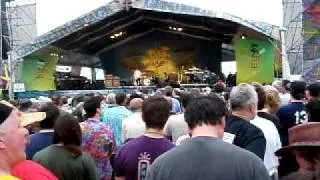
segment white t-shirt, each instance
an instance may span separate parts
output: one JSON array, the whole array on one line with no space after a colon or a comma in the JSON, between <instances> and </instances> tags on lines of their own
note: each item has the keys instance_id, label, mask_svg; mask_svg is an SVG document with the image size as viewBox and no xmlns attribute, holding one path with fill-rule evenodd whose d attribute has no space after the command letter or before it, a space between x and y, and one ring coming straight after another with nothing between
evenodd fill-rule
<instances>
[{"instance_id":1,"label":"white t-shirt","mask_svg":"<svg viewBox=\"0 0 320 180\"><path fill-rule=\"evenodd\" d=\"M274 152L281 148L281 144L280 137L276 128L274 124L270 121L266 119L256 116L255 119L250 121L252 125L253 124L262 130L266 140L266 149L264 159L264 163L268 171L270 176L277 172L277 169L279 165L279 162L277 157Z\"/></svg>"},{"instance_id":2,"label":"white t-shirt","mask_svg":"<svg viewBox=\"0 0 320 180\"><path fill-rule=\"evenodd\" d=\"M172 137L172 142L175 143L180 136L184 135L189 133L189 129L187 123L186 123L184 118L184 114L177 114L179 115L174 115L170 116L164 128L164 134L165 134L170 137Z\"/></svg>"},{"instance_id":3,"label":"white t-shirt","mask_svg":"<svg viewBox=\"0 0 320 180\"><path fill-rule=\"evenodd\" d=\"M292 96L288 93L284 94L280 94L281 104L281 106L288 105L290 101L291 97Z\"/></svg>"},{"instance_id":4,"label":"white t-shirt","mask_svg":"<svg viewBox=\"0 0 320 180\"><path fill-rule=\"evenodd\" d=\"M145 123L142 119L142 114L141 112L137 112L129 116L123 120L122 125L122 138L123 142L131 138L136 138L144 134L145 130L146 130Z\"/></svg>"}]
</instances>

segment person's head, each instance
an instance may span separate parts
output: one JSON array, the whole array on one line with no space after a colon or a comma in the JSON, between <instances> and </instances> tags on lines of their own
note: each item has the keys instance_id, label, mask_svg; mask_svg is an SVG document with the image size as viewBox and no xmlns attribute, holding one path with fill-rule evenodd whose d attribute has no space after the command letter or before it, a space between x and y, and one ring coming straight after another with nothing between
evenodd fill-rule
<instances>
[{"instance_id":1,"label":"person's head","mask_svg":"<svg viewBox=\"0 0 320 180\"><path fill-rule=\"evenodd\" d=\"M142 110L143 99L141 98L135 98L131 100L129 106L132 111L139 112Z\"/></svg>"},{"instance_id":2,"label":"person's head","mask_svg":"<svg viewBox=\"0 0 320 180\"><path fill-rule=\"evenodd\" d=\"M275 80L272 84L272 86L278 90L278 92L283 93L284 93L282 83L283 82L279 80Z\"/></svg>"},{"instance_id":3,"label":"person's head","mask_svg":"<svg viewBox=\"0 0 320 180\"><path fill-rule=\"evenodd\" d=\"M183 107L184 111L190 102L195 96L190 93L185 93L187 92L183 93L180 95L180 97L181 103Z\"/></svg>"},{"instance_id":4,"label":"person's head","mask_svg":"<svg viewBox=\"0 0 320 180\"><path fill-rule=\"evenodd\" d=\"M281 99L279 93L276 89L270 89L272 88L265 90L266 94L266 103L265 105L269 113L274 114L276 114L278 111L281 105Z\"/></svg>"},{"instance_id":5,"label":"person's head","mask_svg":"<svg viewBox=\"0 0 320 180\"><path fill-rule=\"evenodd\" d=\"M225 126L225 118L227 114L227 110L225 102L220 98L217 96L211 95L213 96L207 96L197 97L191 100L186 109L184 116L187 123L191 131L201 128L205 126L217 127L217 132L218 138L222 138Z\"/></svg>"},{"instance_id":6,"label":"person's head","mask_svg":"<svg viewBox=\"0 0 320 180\"><path fill-rule=\"evenodd\" d=\"M192 88L190 91L190 92L193 96L197 97L201 96L201 90L198 88Z\"/></svg>"},{"instance_id":7,"label":"person's head","mask_svg":"<svg viewBox=\"0 0 320 180\"><path fill-rule=\"evenodd\" d=\"M314 83L308 86L306 92L306 99L309 101L316 98L320 98L320 82L315 82L317 83Z\"/></svg>"},{"instance_id":8,"label":"person's head","mask_svg":"<svg viewBox=\"0 0 320 180\"><path fill-rule=\"evenodd\" d=\"M21 125L21 114L14 108L0 102L0 170L10 173L12 167L17 163L21 161L25 160L26 156L25 152L28 139L28 133L27 129L23 128Z\"/></svg>"},{"instance_id":9,"label":"person's head","mask_svg":"<svg viewBox=\"0 0 320 180\"><path fill-rule=\"evenodd\" d=\"M309 101L306 106L306 110L308 115L308 121L311 122L320 122L320 99L314 99L310 101Z\"/></svg>"},{"instance_id":10,"label":"person's head","mask_svg":"<svg viewBox=\"0 0 320 180\"><path fill-rule=\"evenodd\" d=\"M53 95L52 99L53 103L59 107L63 105L62 103L61 96L57 95Z\"/></svg>"},{"instance_id":11,"label":"person's head","mask_svg":"<svg viewBox=\"0 0 320 180\"><path fill-rule=\"evenodd\" d=\"M126 105L127 99L127 95L124 93L118 93L118 95L117 93L115 97L116 101L117 106L118 105L122 105L122 106Z\"/></svg>"},{"instance_id":12,"label":"person's head","mask_svg":"<svg viewBox=\"0 0 320 180\"><path fill-rule=\"evenodd\" d=\"M84 111L85 111L88 118L90 118L99 117L102 113L101 107L101 103L102 99L97 96L95 97L93 97L85 102L84 103Z\"/></svg>"},{"instance_id":13,"label":"person's head","mask_svg":"<svg viewBox=\"0 0 320 180\"><path fill-rule=\"evenodd\" d=\"M145 100L144 101L142 105L142 118L143 120L146 124L146 128L149 128L162 130L168 119L172 107L168 101L163 97L154 96L149 98Z\"/></svg>"},{"instance_id":14,"label":"person's head","mask_svg":"<svg viewBox=\"0 0 320 180\"><path fill-rule=\"evenodd\" d=\"M61 99L61 103L64 105L68 104L68 97L66 96L62 96Z\"/></svg>"},{"instance_id":15,"label":"person's head","mask_svg":"<svg viewBox=\"0 0 320 180\"><path fill-rule=\"evenodd\" d=\"M290 83L292 83L288 80L282 80L282 89L283 93L289 93L290 91Z\"/></svg>"},{"instance_id":16,"label":"person's head","mask_svg":"<svg viewBox=\"0 0 320 180\"><path fill-rule=\"evenodd\" d=\"M241 112L243 116L245 116L247 120L252 120L256 116L258 100L256 91L255 91L254 87L248 84L241 84L238 86L236 86L232 88L230 95L230 103L232 112Z\"/></svg>"},{"instance_id":17,"label":"person's head","mask_svg":"<svg viewBox=\"0 0 320 180\"><path fill-rule=\"evenodd\" d=\"M213 90L214 92L219 94L224 92L225 91L225 87L224 83L216 83L214 86Z\"/></svg>"},{"instance_id":18,"label":"person's head","mask_svg":"<svg viewBox=\"0 0 320 180\"><path fill-rule=\"evenodd\" d=\"M40 128L43 129L53 129L57 118L58 118L59 114L59 110L57 106L55 104L51 103L48 103L41 105L39 109L37 110L40 112L45 112L46 114L46 118L42 121L40 123Z\"/></svg>"},{"instance_id":19,"label":"person's head","mask_svg":"<svg viewBox=\"0 0 320 180\"><path fill-rule=\"evenodd\" d=\"M265 106L266 102L266 95L265 91L263 87L260 83L255 82L251 84L254 86L254 87L257 94L258 100L258 110L262 110Z\"/></svg>"},{"instance_id":20,"label":"person's head","mask_svg":"<svg viewBox=\"0 0 320 180\"><path fill-rule=\"evenodd\" d=\"M106 100L107 104L116 104L116 95L117 94L111 93L107 95Z\"/></svg>"},{"instance_id":21,"label":"person's head","mask_svg":"<svg viewBox=\"0 0 320 180\"><path fill-rule=\"evenodd\" d=\"M27 112L29 108L31 108L33 104L32 103L29 99L23 99L21 100L20 101L19 106L19 110L23 112Z\"/></svg>"},{"instance_id":22,"label":"person's head","mask_svg":"<svg viewBox=\"0 0 320 180\"><path fill-rule=\"evenodd\" d=\"M302 81L295 81L290 84L290 93L293 100L303 100L305 97L306 83Z\"/></svg>"},{"instance_id":23,"label":"person's head","mask_svg":"<svg viewBox=\"0 0 320 180\"><path fill-rule=\"evenodd\" d=\"M70 152L72 156L77 157L81 155L82 153L80 145L81 145L81 137L82 139L81 129L79 124L76 118L75 118L71 115L67 114L58 118L56 123L54 129L53 143L56 144L60 144L60 143Z\"/></svg>"},{"instance_id":24,"label":"person's head","mask_svg":"<svg viewBox=\"0 0 320 180\"><path fill-rule=\"evenodd\" d=\"M165 96L172 97L173 93L173 88L170 86L166 86L163 90Z\"/></svg>"}]
</instances>

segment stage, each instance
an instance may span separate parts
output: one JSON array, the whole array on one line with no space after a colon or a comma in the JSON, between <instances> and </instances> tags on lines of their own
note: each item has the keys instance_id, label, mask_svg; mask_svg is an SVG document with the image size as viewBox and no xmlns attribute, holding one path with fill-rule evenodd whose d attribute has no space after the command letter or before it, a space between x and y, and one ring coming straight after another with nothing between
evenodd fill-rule
<instances>
[{"instance_id":1,"label":"stage","mask_svg":"<svg viewBox=\"0 0 320 180\"><path fill-rule=\"evenodd\" d=\"M145 73L147 78L163 78L172 75L182 74L183 70L195 66L203 70L202 72L208 71L219 75L221 71L221 61L237 61L237 67L241 67L237 77L245 76L244 81L249 83L252 79L262 83L272 81L274 74L274 48L272 42L280 39L279 28L272 25L240 18L227 14L211 10L202 9L188 5L158 0L137 0L129 4L124 4L118 1L113 1L59 27L37 38L33 41L13 50L9 54L9 70L11 79L9 93L11 99L15 94L18 98L36 96L33 94L47 95L51 92L64 95L73 94L99 92L107 93L113 91L132 91L143 88L154 89L154 86L118 86L121 81L130 82L134 70L138 69ZM105 74L113 78L107 80L112 83L117 79L115 87L109 87L102 90L90 90L47 91L56 89L54 77L57 65L72 66L72 76L79 76L82 67L91 68L93 73L97 69L103 69ZM14 84L24 84L26 93L13 93ZM183 84L183 88L206 87L208 84ZM268 77L267 81L263 79L258 81L257 77ZM253 76L249 72L255 72Z\"/></svg>"},{"instance_id":2,"label":"stage","mask_svg":"<svg viewBox=\"0 0 320 180\"><path fill-rule=\"evenodd\" d=\"M137 91L139 91L143 89L147 89L150 91L154 91L157 89L156 86L120 86L118 87L108 87L104 89L94 90L67 90L47 91L31 91L15 93L15 98L19 99L30 98L37 98L41 96L43 96L48 97L54 94L65 96L73 97L79 95L90 94L94 93L95 94L97 93L107 95L105 94L114 93L124 92L127 93L133 93ZM180 84L180 87L188 91L189 90L193 88L198 88L202 89L203 88L209 87L209 84Z\"/></svg>"}]
</instances>

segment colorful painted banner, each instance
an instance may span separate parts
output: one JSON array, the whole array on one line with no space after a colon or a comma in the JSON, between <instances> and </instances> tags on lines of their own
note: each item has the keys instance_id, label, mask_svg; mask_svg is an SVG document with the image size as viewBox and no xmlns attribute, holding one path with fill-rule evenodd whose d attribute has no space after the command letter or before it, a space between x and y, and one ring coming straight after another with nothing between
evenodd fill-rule
<instances>
[{"instance_id":1,"label":"colorful painted banner","mask_svg":"<svg viewBox=\"0 0 320 180\"><path fill-rule=\"evenodd\" d=\"M9 80L10 80L9 75L8 68L7 64L6 64L2 62L2 64L0 61L0 90L8 90Z\"/></svg>"},{"instance_id":2,"label":"colorful painted banner","mask_svg":"<svg viewBox=\"0 0 320 180\"><path fill-rule=\"evenodd\" d=\"M39 91L56 90L56 88L54 80L54 76L58 60L57 56L46 55L44 56L28 56L24 59L23 63L22 76L22 81L25 85L26 90L29 91Z\"/></svg>"},{"instance_id":3,"label":"colorful painted banner","mask_svg":"<svg viewBox=\"0 0 320 180\"><path fill-rule=\"evenodd\" d=\"M237 36L234 40L235 44L235 49L237 65L237 83L249 83L253 82L266 83L270 83L274 80L275 60L275 49L273 44L267 40L253 39L250 38L242 39Z\"/></svg>"}]
</instances>

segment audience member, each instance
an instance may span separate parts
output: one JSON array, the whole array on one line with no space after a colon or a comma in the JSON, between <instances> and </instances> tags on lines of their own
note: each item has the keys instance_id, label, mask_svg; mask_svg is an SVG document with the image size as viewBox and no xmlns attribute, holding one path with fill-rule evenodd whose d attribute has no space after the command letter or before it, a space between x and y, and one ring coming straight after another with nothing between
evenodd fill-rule
<instances>
[{"instance_id":1,"label":"audience member","mask_svg":"<svg viewBox=\"0 0 320 180\"><path fill-rule=\"evenodd\" d=\"M265 88L265 93L266 99L265 104L263 109L258 110L258 116L266 119L271 121L276 127L278 131L278 132L280 136L280 128L279 119L276 115L277 112L279 111L281 103L280 97L278 91L274 89Z\"/></svg>"},{"instance_id":2,"label":"audience member","mask_svg":"<svg viewBox=\"0 0 320 180\"><path fill-rule=\"evenodd\" d=\"M253 124L262 130L263 133L266 140L266 149L264 159L264 163L268 171L270 176L275 180L278 178L278 170L279 163L278 159L275 154L276 151L281 148L281 143L279 134L277 129L274 124L270 121L264 118L257 116L252 120L249 122ZM266 100L266 95L265 93L262 85L258 83L253 83L253 87L254 86L258 96L258 111L261 111L264 107Z\"/></svg>"},{"instance_id":3,"label":"audience member","mask_svg":"<svg viewBox=\"0 0 320 180\"><path fill-rule=\"evenodd\" d=\"M165 124L169 116L170 111L172 108L166 99L162 97L150 97L143 102L142 109L142 116L143 120L146 124L146 130L144 135L130 141L121 148L116 157L115 162L115 167L116 179L120 180L121 179L131 180L146 179L146 177L149 167L156 158L165 152L169 150L175 146L167 140L162 132Z\"/></svg>"},{"instance_id":4,"label":"audience member","mask_svg":"<svg viewBox=\"0 0 320 180\"><path fill-rule=\"evenodd\" d=\"M94 161L89 153L82 152L81 147L81 129L77 119L70 115L64 115L59 117L54 127L54 131L53 144L35 154L33 160L39 163L52 172L61 180L99 180L100 178Z\"/></svg>"},{"instance_id":5,"label":"audience member","mask_svg":"<svg viewBox=\"0 0 320 180\"><path fill-rule=\"evenodd\" d=\"M304 100L305 94L306 85L304 82L300 81L296 81L291 83L290 87L291 99L290 101L291 103L280 108L277 114L277 115L280 120L281 132L280 137L281 135L281 141L283 146L287 146L288 144L288 129L296 125L308 122L308 117L305 108Z\"/></svg>"},{"instance_id":6,"label":"audience member","mask_svg":"<svg viewBox=\"0 0 320 180\"><path fill-rule=\"evenodd\" d=\"M306 111L308 115L308 122L320 122L320 99L313 99L307 103L306 106Z\"/></svg>"},{"instance_id":7,"label":"audience member","mask_svg":"<svg viewBox=\"0 0 320 180\"><path fill-rule=\"evenodd\" d=\"M199 97L194 99L193 99L187 107L185 113L185 118L188 125L191 130L192 138L188 141L174 148L173 149L157 158L150 168L147 178L149 180L157 180L180 179L186 180L205 179L256 180L268 180L269 178L268 174L261 160L256 156L242 149L222 141L226 121L227 111L225 103L218 97Z\"/></svg>"},{"instance_id":8,"label":"audience member","mask_svg":"<svg viewBox=\"0 0 320 180\"><path fill-rule=\"evenodd\" d=\"M13 169L12 168L12 173L14 176L23 180L58 180L58 178L51 172L45 168L41 165L35 162L29 160L25 160L15 165Z\"/></svg>"},{"instance_id":9,"label":"audience member","mask_svg":"<svg viewBox=\"0 0 320 180\"><path fill-rule=\"evenodd\" d=\"M259 128L249 122L256 117L257 113L257 109L258 101L257 94L255 91L254 87L248 84L242 84L233 88L230 94L230 102L232 113L228 119L225 130L230 137L234 137L230 141L235 145L250 151L255 154L263 160L264 158L266 146L266 140L263 133Z\"/></svg>"},{"instance_id":10,"label":"audience member","mask_svg":"<svg viewBox=\"0 0 320 180\"><path fill-rule=\"evenodd\" d=\"M116 100L117 106L110 108L105 109L103 115L103 122L110 126L114 132L116 141L116 147L119 148L121 147L123 143L122 138L122 123L125 118L133 114L130 110L128 110L125 106L127 102L127 98L126 94L122 93L118 93L120 94L116 94Z\"/></svg>"},{"instance_id":11,"label":"audience member","mask_svg":"<svg viewBox=\"0 0 320 180\"><path fill-rule=\"evenodd\" d=\"M88 118L88 119L80 124L82 131L82 149L90 154L95 161L97 167L99 171L100 179L103 180L107 180L111 179L112 175L112 168L109 161L112 154L115 148L115 138L113 132L109 126L102 122L100 122L101 114L102 114L101 103L102 99L97 96L89 99L84 103L84 109Z\"/></svg>"},{"instance_id":12,"label":"audience member","mask_svg":"<svg viewBox=\"0 0 320 180\"><path fill-rule=\"evenodd\" d=\"M46 118L42 121L40 123L40 131L30 136L29 143L27 146L26 150L27 158L28 160L32 160L34 155L35 154L45 148L51 145L53 141L54 127L55 122L59 115L59 110L55 104L51 103L47 103L43 105L39 108L40 113L41 112L45 112L46 114Z\"/></svg>"},{"instance_id":13,"label":"audience member","mask_svg":"<svg viewBox=\"0 0 320 180\"><path fill-rule=\"evenodd\" d=\"M24 114L18 111L17 109L7 102L3 101L0 101L0 179L7 180L14 180L18 179L11 175L11 171L15 165L25 160L26 156L25 151L28 140L28 131L23 126L39 121L43 120L45 117L45 113L38 113Z\"/></svg>"},{"instance_id":14,"label":"audience member","mask_svg":"<svg viewBox=\"0 0 320 180\"><path fill-rule=\"evenodd\" d=\"M176 114L176 113L180 113L181 111L181 107L180 103L177 99L173 97L173 88L170 86L166 86L164 89L164 95L167 97L171 98L172 106L172 112Z\"/></svg>"},{"instance_id":15,"label":"audience member","mask_svg":"<svg viewBox=\"0 0 320 180\"><path fill-rule=\"evenodd\" d=\"M297 169L295 169L295 172L291 172L288 176L282 178L282 180L316 180L320 179L320 123L316 122L312 122L314 123L309 123L298 125L290 129L289 130L289 145L283 148L276 152L278 156L282 157L287 154L293 154L295 157L295 162L287 162L290 163L297 163L298 165Z\"/></svg>"},{"instance_id":16,"label":"audience member","mask_svg":"<svg viewBox=\"0 0 320 180\"><path fill-rule=\"evenodd\" d=\"M139 98L135 98L133 99L132 99L129 106L130 108L134 113L123 120L122 125L122 141L125 142L134 138L136 138L144 134L146 127L145 128L145 123L142 119L142 109L143 99Z\"/></svg>"},{"instance_id":17,"label":"audience member","mask_svg":"<svg viewBox=\"0 0 320 180\"><path fill-rule=\"evenodd\" d=\"M106 107L107 108L111 108L117 106L116 99L116 94L112 93L108 94L106 98L106 104L107 102Z\"/></svg>"},{"instance_id":18,"label":"audience member","mask_svg":"<svg viewBox=\"0 0 320 180\"><path fill-rule=\"evenodd\" d=\"M170 116L165 126L164 131L164 132L169 139L174 143L176 143L177 140L180 136L185 135L189 133L189 129L187 123L185 122L184 113L182 113L180 114ZM185 111L185 109L190 101L193 97L190 93L182 93L180 97L183 107L183 112Z\"/></svg>"},{"instance_id":19,"label":"audience member","mask_svg":"<svg viewBox=\"0 0 320 180\"><path fill-rule=\"evenodd\" d=\"M306 92L306 100L311 101L311 100L320 98L320 82L316 82L312 84L307 87Z\"/></svg>"}]
</instances>

